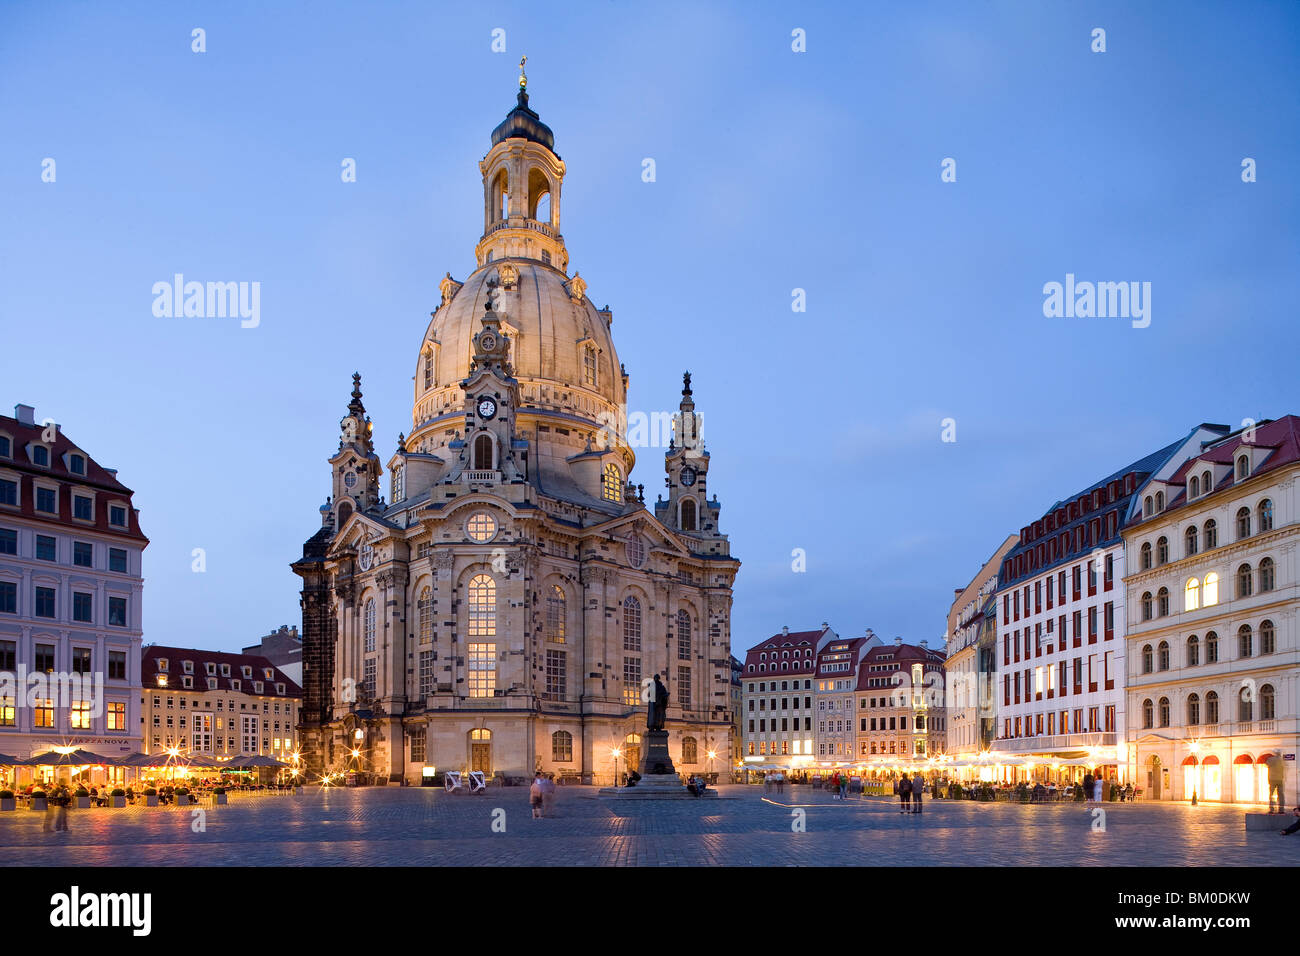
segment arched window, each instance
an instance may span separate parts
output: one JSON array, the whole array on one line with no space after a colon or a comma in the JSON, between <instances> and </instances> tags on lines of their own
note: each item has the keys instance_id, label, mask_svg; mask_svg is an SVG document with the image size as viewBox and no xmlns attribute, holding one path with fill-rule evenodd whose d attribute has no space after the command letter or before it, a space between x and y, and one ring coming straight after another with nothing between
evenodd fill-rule
<instances>
[{"instance_id":1,"label":"arched window","mask_svg":"<svg viewBox=\"0 0 1300 956\"><path fill-rule=\"evenodd\" d=\"M1194 476L1190 479L1189 490L1189 497L1192 498L1198 497L1200 493L1200 482L1198 476Z\"/></svg>"},{"instance_id":2,"label":"arched window","mask_svg":"<svg viewBox=\"0 0 1300 956\"><path fill-rule=\"evenodd\" d=\"M634 595L630 595L623 601L623 639L625 651L641 651L642 623L642 612L639 600Z\"/></svg>"},{"instance_id":3,"label":"arched window","mask_svg":"<svg viewBox=\"0 0 1300 956\"><path fill-rule=\"evenodd\" d=\"M432 351L425 352L423 366L424 387L426 390L432 388L435 380L434 375L434 355Z\"/></svg>"},{"instance_id":4,"label":"arched window","mask_svg":"<svg viewBox=\"0 0 1300 956\"><path fill-rule=\"evenodd\" d=\"M1202 472L1201 480L1202 490L1204 494L1209 494L1213 489L1211 473L1208 469Z\"/></svg>"},{"instance_id":5,"label":"arched window","mask_svg":"<svg viewBox=\"0 0 1300 956\"><path fill-rule=\"evenodd\" d=\"M692 644L691 619L687 610L678 610L676 624L677 628L678 660L691 660Z\"/></svg>"},{"instance_id":6,"label":"arched window","mask_svg":"<svg viewBox=\"0 0 1300 956\"><path fill-rule=\"evenodd\" d=\"M1151 516L1153 513L1153 498L1149 495L1144 498L1144 516Z\"/></svg>"},{"instance_id":7,"label":"arched window","mask_svg":"<svg viewBox=\"0 0 1300 956\"><path fill-rule=\"evenodd\" d=\"M493 469L494 445L492 437L484 432L474 438L473 452L474 470L488 471Z\"/></svg>"},{"instance_id":8,"label":"arched window","mask_svg":"<svg viewBox=\"0 0 1300 956\"><path fill-rule=\"evenodd\" d=\"M1205 522L1204 529L1204 546L1207 551L1217 547L1217 523L1214 519L1210 519Z\"/></svg>"},{"instance_id":9,"label":"arched window","mask_svg":"<svg viewBox=\"0 0 1300 956\"><path fill-rule=\"evenodd\" d=\"M1149 570L1152 566L1152 548L1150 542L1144 542L1141 548L1140 555L1140 570Z\"/></svg>"},{"instance_id":10,"label":"arched window","mask_svg":"<svg viewBox=\"0 0 1300 956\"><path fill-rule=\"evenodd\" d=\"M1202 605L1208 607L1218 604L1219 577L1216 572L1210 572L1205 577L1202 595Z\"/></svg>"},{"instance_id":11,"label":"arched window","mask_svg":"<svg viewBox=\"0 0 1300 956\"><path fill-rule=\"evenodd\" d=\"M1162 617L1169 615L1169 592L1167 588L1161 587L1157 594L1157 601L1158 615Z\"/></svg>"},{"instance_id":12,"label":"arched window","mask_svg":"<svg viewBox=\"0 0 1300 956\"><path fill-rule=\"evenodd\" d=\"M1270 620L1264 620L1260 625L1260 654L1271 654L1275 652L1276 648L1276 639L1274 623Z\"/></svg>"},{"instance_id":13,"label":"arched window","mask_svg":"<svg viewBox=\"0 0 1300 956\"><path fill-rule=\"evenodd\" d=\"M622 480L620 471L614 463L609 463L604 466L602 485L602 497L609 501L618 502L622 501Z\"/></svg>"},{"instance_id":14,"label":"arched window","mask_svg":"<svg viewBox=\"0 0 1300 956\"><path fill-rule=\"evenodd\" d=\"M1198 579L1194 577L1187 581L1185 588L1185 611L1190 611L1197 610L1200 605L1200 587Z\"/></svg>"},{"instance_id":15,"label":"arched window","mask_svg":"<svg viewBox=\"0 0 1300 956\"><path fill-rule=\"evenodd\" d=\"M1211 631L1207 633L1205 640L1205 660L1207 664L1217 663L1219 658L1218 651L1218 637L1217 632Z\"/></svg>"},{"instance_id":16,"label":"arched window","mask_svg":"<svg viewBox=\"0 0 1300 956\"><path fill-rule=\"evenodd\" d=\"M1151 620L1153 615L1153 600L1150 592L1145 592L1142 596L1141 600L1142 606L1142 620Z\"/></svg>"},{"instance_id":17,"label":"arched window","mask_svg":"<svg viewBox=\"0 0 1300 956\"><path fill-rule=\"evenodd\" d=\"M1272 530L1273 526L1273 505L1270 499L1265 499L1258 505L1258 521L1259 529L1260 533Z\"/></svg>"},{"instance_id":18,"label":"arched window","mask_svg":"<svg viewBox=\"0 0 1300 956\"><path fill-rule=\"evenodd\" d=\"M597 385L597 363L595 348L589 345L584 347L583 363L584 377L584 383L589 387L594 389Z\"/></svg>"},{"instance_id":19,"label":"arched window","mask_svg":"<svg viewBox=\"0 0 1300 956\"><path fill-rule=\"evenodd\" d=\"M1251 516L1249 508L1241 507L1237 513L1237 534L1239 539L1249 537L1251 533Z\"/></svg>"},{"instance_id":20,"label":"arched window","mask_svg":"<svg viewBox=\"0 0 1300 956\"><path fill-rule=\"evenodd\" d=\"M1198 528L1194 525L1186 529L1185 534L1185 556L1192 556L1197 553L1198 535Z\"/></svg>"},{"instance_id":21,"label":"arched window","mask_svg":"<svg viewBox=\"0 0 1300 956\"><path fill-rule=\"evenodd\" d=\"M694 498L682 498L681 505L681 527L683 531L696 531L696 503Z\"/></svg>"},{"instance_id":22,"label":"arched window","mask_svg":"<svg viewBox=\"0 0 1300 956\"><path fill-rule=\"evenodd\" d=\"M1199 653L1200 649L1199 640L1195 634L1187 639L1187 663L1189 667L1199 665Z\"/></svg>"},{"instance_id":23,"label":"arched window","mask_svg":"<svg viewBox=\"0 0 1300 956\"><path fill-rule=\"evenodd\" d=\"M1151 729L1154 724L1154 709L1152 699L1145 699L1142 706L1143 712L1143 723L1144 729Z\"/></svg>"},{"instance_id":24,"label":"arched window","mask_svg":"<svg viewBox=\"0 0 1300 956\"><path fill-rule=\"evenodd\" d=\"M1242 687L1238 694L1238 714L1237 718L1239 721L1248 722L1253 720L1254 702L1251 687L1248 685Z\"/></svg>"},{"instance_id":25,"label":"arched window","mask_svg":"<svg viewBox=\"0 0 1300 956\"><path fill-rule=\"evenodd\" d=\"M432 644L434 626L433 615L433 602L431 588L425 586L420 593L417 604L418 632L419 644Z\"/></svg>"},{"instance_id":26,"label":"arched window","mask_svg":"<svg viewBox=\"0 0 1300 956\"><path fill-rule=\"evenodd\" d=\"M547 640L553 643L564 644L566 639L566 620L567 602L564 590L557 585L552 585L547 595L546 604L546 626Z\"/></svg>"},{"instance_id":27,"label":"arched window","mask_svg":"<svg viewBox=\"0 0 1300 956\"><path fill-rule=\"evenodd\" d=\"M1253 578L1251 566L1248 564L1242 564L1237 571L1237 596L1240 598L1249 597L1253 592Z\"/></svg>"},{"instance_id":28,"label":"arched window","mask_svg":"<svg viewBox=\"0 0 1300 956\"><path fill-rule=\"evenodd\" d=\"M479 574L471 578L468 588L467 633L471 639L496 637L496 587L493 578L485 574Z\"/></svg>"},{"instance_id":29,"label":"arched window","mask_svg":"<svg viewBox=\"0 0 1300 956\"><path fill-rule=\"evenodd\" d=\"M552 761L557 762L571 762L573 758L573 738L570 732L561 730L552 733Z\"/></svg>"},{"instance_id":30,"label":"arched window","mask_svg":"<svg viewBox=\"0 0 1300 956\"><path fill-rule=\"evenodd\" d=\"M1262 592L1272 591L1275 586L1275 565L1273 559L1265 557L1260 561L1259 570L1259 590Z\"/></svg>"},{"instance_id":31,"label":"arched window","mask_svg":"<svg viewBox=\"0 0 1300 956\"><path fill-rule=\"evenodd\" d=\"M1155 498L1155 507L1157 512L1163 511L1165 504L1165 496L1163 491L1157 491Z\"/></svg>"},{"instance_id":32,"label":"arched window","mask_svg":"<svg viewBox=\"0 0 1300 956\"><path fill-rule=\"evenodd\" d=\"M1200 724L1200 699L1198 694L1194 693L1187 698L1187 724L1190 726L1196 726Z\"/></svg>"},{"instance_id":33,"label":"arched window","mask_svg":"<svg viewBox=\"0 0 1300 956\"><path fill-rule=\"evenodd\" d=\"M337 524L338 528L342 528L354 511L350 502L342 502L338 508L338 520Z\"/></svg>"},{"instance_id":34,"label":"arched window","mask_svg":"<svg viewBox=\"0 0 1300 956\"><path fill-rule=\"evenodd\" d=\"M1237 458L1237 479L1243 479L1249 476L1249 459L1247 455L1242 455Z\"/></svg>"},{"instance_id":35,"label":"arched window","mask_svg":"<svg viewBox=\"0 0 1300 956\"><path fill-rule=\"evenodd\" d=\"M1265 684L1260 687L1259 699L1260 697L1260 720L1271 720L1275 719L1275 688L1270 684Z\"/></svg>"},{"instance_id":36,"label":"arched window","mask_svg":"<svg viewBox=\"0 0 1300 956\"><path fill-rule=\"evenodd\" d=\"M1219 698L1216 692L1210 690L1206 695L1206 723L1211 724L1217 724L1219 721Z\"/></svg>"},{"instance_id":37,"label":"arched window","mask_svg":"<svg viewBox=\"0 0 1300 956\"><path fill-rule=\"evenodd\" d=\"M1163 728L1170 726L1170 703L1168 697L1161 697L1159 703L1159 726Z\"/></svg>"},{"instance_id":38,"label":"arched window","mask_svg":"<svg viewBox=\"0 0 1300 956\"><path fill-rule=\"evenodd\" d=\"M1162 536L1157 540L1157 561L1158 565L1165 565L1168 561L1168 541L1166 537Z\"/></svg>"},{"instance_id":39,"label":"arched window","mask_svg":"<svg viewBox=\"0 0 1300 956\"><path fill-rule=\"evenodd\" d=\"M687 736L682 739L682 759L684 764L694 764L698 762L698 748L697 739L692 736Z\"/></svg>"},{"instance_id":40,"label":"arched window","mask_svg":"<svg viewBox=\"0 0 1300 956\"><path fill-rule=\"evenodd\" d=\"M364 652L374 652L377 646L376 635L376 607L373 598L367 600L364 609Z\"/></svg>"},{"instance_id":41,"label":"arched window","mask_svg":"<svg viewBox=\"0 0 1300 956\"><path fill-rule=\"evenodd\" d=\"M1240 658L1248 658L1253 656L1253 631L1249 624L1245 624L1240 627L1238 633L1239 649L1238 653Z\"/></svg>"},{"instance_id":42,"label":"arched window","mask_svg":"<svg viewBox=\"0 0 1300 956\"><path fill-rule=\"evenodd\" d=\"M1142 648L1142 659L1143 673L1146 674L1152 673L1154 669L1154 654L1152 646L1148 644Z\"/></svg>"},{"instance_id":43,"label":"arched window","mask_svg":"<svg viewBox=\"0 0 1300 956\"><path fill-rule=\"evenodd\" d=\"M1166 671L1170 668L1170 651L1169 644L1165 641L1161 641L1159 645L1157 654L1159 670Z\"/></svg>"}]
</instances>

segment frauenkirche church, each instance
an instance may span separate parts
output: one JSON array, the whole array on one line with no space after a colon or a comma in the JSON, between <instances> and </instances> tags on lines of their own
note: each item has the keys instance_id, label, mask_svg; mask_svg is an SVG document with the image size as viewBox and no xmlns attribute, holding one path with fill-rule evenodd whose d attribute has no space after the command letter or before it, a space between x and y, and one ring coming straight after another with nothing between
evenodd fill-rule
<instances>
[{"instance_id":1,"label":"frauenkirche church","mask_svg":"<svg viewBox=\"0 0 1300 956\"><path fill-rule=\"evenodd\" d=\"M719 528L719 502L707 497L709 454L702 446L688 373L665 462L667 492L649 508L631 475L636 460L625 430L628 376L613 346L610 309L596 309L570 262L560 228L564 164L554 150L554 135L530 107L522 74L517 105L496 128L483 161L484 228L475 250L477 269L464 280L442 279L440 303L418 345L411 429L388 460L388 497L381 495L382 470L357 375L331 463L333 491L294 571L302 578L303 702L302 750L310 770L359 770L383 780L418 782L427 767L523 778L541 770L586 783L607 783L638 761L645 721L644 689L658 672L671 693L666 722L673 761L680 771L725 774L732 763L729 702L731 589L739 566Z\"/></svg>"}]
</instances>

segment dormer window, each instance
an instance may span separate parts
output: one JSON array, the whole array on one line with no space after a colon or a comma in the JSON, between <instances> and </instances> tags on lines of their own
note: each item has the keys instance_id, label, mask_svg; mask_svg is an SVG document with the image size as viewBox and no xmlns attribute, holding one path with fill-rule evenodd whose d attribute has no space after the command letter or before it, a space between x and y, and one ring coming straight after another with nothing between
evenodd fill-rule
<instances>
[{"instance_id":1,"label":"dormer window","mask_svg":"<svg viewBox=\"0 0 1300 956\"><path fill-rule=\"evenodd\" d=\"M263 690L264 686L263 682L259 680L260 681L254 681L253 685L254 687L254 692L259 695L263 694Z\"/></svg>"},{"instance_id":2,"label":"dormer window","mask_svg":"<svg viewBox=\"0 0 1300 956\"><path fill-rule=\"evenodd\" d=\"M211 662L205 662L205 671L207 675L212 676L216 675L216 667L215 663Z\"/></svg>"},{"instance_id":3,"label":"dormer window","mask_svg":"<svg viewBox=\"0 0 1300 956\"><path fill-rule=\"evenodd\" d=\"M157 670L161 672L166 672L169 668L169 662L167 658L157 658Z\"/></svg>"},{"instance_id":4,"label":"dormer window","mask_svg":"<svg viewBox=\"0 0 1300 956\"><path fill-rule=\"evenodd\" d=\"M7 436L0 435L0 458L10 459L12 456L12 440Z\"/></svg>"},{"instance_id":5,"label":"dormer window","mask_svg":"<svg viewBox=\"0 0 1300 956\"><path fill-rule=\"evenodd\" d=\"M252 673L251 666L247 665L241 665L241 673L242 677L246 678L250 678Z\"/></svg>"},{"instance_id":6,"label":"dormer window","mask_svg":"<svg viewBox=\"0 0 1300 956\"><path fill-rule=\"evenodd\" d=\"M167 675L162 673L156 674L157 687L167 687Z\"/></svg>"},{"instance_id":7,"label":"dormer window","mask_svg":"<svg viewBox=\"0 0 1300 956\"><path fill-rule=\"evenodd\" d=\"M208 690L217 690L217 679L214 677L208 677L206 680Z\"/></svg>"},{"instance_id":8,"label":"dormer window","mask_svg":"<svg viewBox=\"0 0 1300 956\"><path fill-rule=\"evenodd\" d=\"M221 677L229 677L231 672L230 669L230 665L227 663L222 663L220 666Z\"/></svg>"},{"instance_id":9,"label":"dormer window","mask_svg":"<svg viewBox=\"0 0 1300 956\"><path fill-rule=\"evenodd\" d=\"M283 696L286 692L286 685L283 683L276 683L276 693Z\"/></svg>"},{"instance_id":10,"label":"dormer window","mask_svg":"<svg viewBox=\"0 0 1300 956\"><path fill-rule=\"evenodd\" d=\"M31 459L34 464L43 467L49 467L50 455L48 447L34 444L30 447Z\"/></svg>"},{"instance_id":11,"label":"dormer window","mask_svg":"<svg viewBox=\"0 0 1300 956\"><path fill-rule=\"evenodd\" d=\"M126 527L127 523L127 515L126 508L121 505L111 505L109 511L109 520L110 524L116 527Z\"/></svg>"},{"instance_id":12,"label":"dormer window","mask_svg":"<svg viewBox=\"0 0 1300 956\"><path fill-rule=\"evenodd\" d=\"M602 478L602 496L605 500L615 502L621 501L622 477L616 465L610 463L605 465Z\"/></svg>"},{"instance_id":13,"label":"dormer window","mask_svg":"<svg viewBox=\"0 0 1300 956\"><path fill-rule=\"evenodd\" d=\"M1250 464L1249 457L1244 454L1238 457L1236 463L1236 477L1238 481L1246 478L1250 475Z\"/></svg>"},{"instance_id":14,"label":"dormer window","mask_svg":"<svg viewBox=\"0 0 1300 956\"><path fill-rule=\"evenodd\" d=\"M182 676L182 685L184 689L193 689L193 677L189 676ZM181 702L184 704L184 701Z\"/></svg>"},{"instance_id":15,"label":"dormer window","mask_svg":"<svg viewBox=\"0 0 1300 956\"><path fill-rule=\"evenodd\" d=\"M268 680L273 678L273 668L264 668L263 671L264 677Z\"/></svg>"},{"instance_id":16,"label":"dormer window","mask_svg":"<svg viewBox=\"0 0 1300 956\"><path fill-rule=\"evenodd\" d=\"M86 460L84 456L76 453L69 455L68 462L69 471L73 474L84 476L86 473Z\"/></svg>"},{"instance_id":17,"label":"dormer window","mask_svg":"<svg viewBox=\"0 0 1300 956\"><path fill-rule=\"evenodd\" d=\"M194 670L194 666L193 661L189 660L182 661L183 673L189 674L193 674Z\"/></svg>"},{"instance_id":18,"label":"dormer window","mask_svg":"<svg viewBox=\"0 0 1300 956\"><path fill-rule=\"evenodd\" d=\"M241 681L238 679L232 679L230 683L231 683L231 688L235 691L241 691Z\"/></svg>"},{"instance_id":19,"label":"dormer window","mask_svg":"<svg viewBox=\"0 0 1300 956\"><path fill-rule=\"evenodd\" d=\"M584 381L588 387L595 388L597 384L597 369L596 352L593 346L587 345L583 351L583 359Z\"/></svg>"}]
</instances>

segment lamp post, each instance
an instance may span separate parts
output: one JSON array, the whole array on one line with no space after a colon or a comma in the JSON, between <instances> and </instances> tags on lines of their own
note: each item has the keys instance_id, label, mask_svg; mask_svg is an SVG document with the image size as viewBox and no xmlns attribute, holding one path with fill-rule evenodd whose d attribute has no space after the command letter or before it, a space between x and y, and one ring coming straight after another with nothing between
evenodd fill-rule
<instances>
[{"instance_id":1,"label":"lamp post","mask_svg":"<svg viewBox=\"0 0 1300 956\"><path fill-rule=\"evenodd\" d=\"M613 785L616 789L618 786L618 775L617 770L618 760L621 755L620 750L616 747L611 749L611 756L613 760L614 769L613 780Z\"/></svg>"}]
</instances>

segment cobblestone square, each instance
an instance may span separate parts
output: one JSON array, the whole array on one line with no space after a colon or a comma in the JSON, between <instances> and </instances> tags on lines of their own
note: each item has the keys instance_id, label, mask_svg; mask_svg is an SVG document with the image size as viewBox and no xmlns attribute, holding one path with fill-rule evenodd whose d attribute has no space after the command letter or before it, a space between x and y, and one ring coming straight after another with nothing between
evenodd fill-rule
<instances>
[{"instance_id":1,"label":"cobblestone square","mask_svg":"<svg viewBox=\"0 0 1300 956\"><path fill-rule=\"evenodd\" d=\"M193 832L194 809L176 807L70 810L68 832L44 832L43 814L21 810L0 815L0 865L9 866L301 866L306 865L669 866L905 865L1280 866L1300 863L1300 835L1283 838L1275 831L1245 832L1242 807L1146 803L1105 805L1105 831L1095 830L1093 811L1078 804L1022 805L927 801L923 814L903 816L893 800L876 796L835 802L822 792L799 786L765 798L760 787L722 786L722 800L655 803L602 801L591 788L561 788L551 818L532 820L526 788L493 789L483 796L453 796L439 790L414 788L310 789L300 796L234 796L226 807L205 806L205 832ZM494 821L504 821L504 832L493 832ZM802 818L804 833L791 829Z\"/></svg>"}]
</instances>

